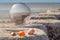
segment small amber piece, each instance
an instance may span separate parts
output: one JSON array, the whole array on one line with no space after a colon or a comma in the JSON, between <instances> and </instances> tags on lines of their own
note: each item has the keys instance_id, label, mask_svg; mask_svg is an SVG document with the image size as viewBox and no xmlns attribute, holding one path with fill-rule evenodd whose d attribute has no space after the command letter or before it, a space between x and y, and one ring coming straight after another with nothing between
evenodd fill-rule
<instances>
[{"instance_id":1,"label":"small amber piece","mask_svg":"<svg viewBox=\"0 0 60 40\"><path fill-rule=\"evenodd\" d=\"M21 31L17 34L20 36L25 36L25 32L23 31Z\"/></svg>"},{"instance_id":2,"label":"small amber piece","mask_svg":"<svg viewBox=\"0 0 60 40\"><path fill-rule=\"evenodd\" d=\"M30 30L29 30L28 34L31 35L33 35L35 31L36 30L32 29Z\"/></svg>"},{"instance_id":3,"label":"small amber piece","mask_svg":"<svg viewBox=\"0 0 60 40\"><path fill-rule=\"evenodd\" d=\"M16 36L16 33L15 32L11 32L12 37L13 36Z\"/></svg>"}]
</instances>

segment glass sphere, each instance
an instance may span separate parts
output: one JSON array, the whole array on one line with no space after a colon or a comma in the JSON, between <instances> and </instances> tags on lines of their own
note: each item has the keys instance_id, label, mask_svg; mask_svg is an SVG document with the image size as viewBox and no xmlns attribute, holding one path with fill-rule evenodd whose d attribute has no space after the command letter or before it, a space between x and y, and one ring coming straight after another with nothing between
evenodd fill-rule
<instances>
[{"instance_id":1,"label":"glass sphere","mask_svg":"<svg viewBox=\"0 0 60 40\"><path fill-rule=\"evenodd\" d=\"M29 7L25 4L23 3L19 3L21 4L14 4L11 8L10 12L10 16L13 21L18 24L18 23L22 23L24 21L24 17L25 18L29 15L30 15L31 12Z\"/></svg>"}]
</instances>

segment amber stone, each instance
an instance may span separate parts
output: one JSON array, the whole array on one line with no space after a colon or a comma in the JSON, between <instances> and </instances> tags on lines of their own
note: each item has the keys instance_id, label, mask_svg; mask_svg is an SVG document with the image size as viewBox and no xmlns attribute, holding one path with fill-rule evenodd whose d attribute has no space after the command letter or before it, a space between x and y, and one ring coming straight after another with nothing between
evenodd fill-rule
<instances>
[{"instance_id":1,"label":"amber stone","mask_svg":"<svg viewBox=\"0 0 60 40\"><path fill-rule=\"evenodd\" d=\"M19 34L17 35L21 36L25 36L25 32L23 31L21 31L17 33Z\"/></svg>"},{"instance_id":2,"label":"amber stone","mask_svg":"<svg viewBox=\"0 0 60 40\"><path fill-rule=\"evenodd\" d=\"M12 37L13 36L16 36L16 33L15 32L11 32Z\"/></svg>"},{"instance_id":3,"label":"amber stone","mask_svg":"<svg viewBox=\"0 0 60 40\"><path fill-rule=\"evenodd\" d=\"M29 30L28 34L31 35L32 35L36 32L34 31L36 30L33 29Z\"/></svg>"}]
</instances>

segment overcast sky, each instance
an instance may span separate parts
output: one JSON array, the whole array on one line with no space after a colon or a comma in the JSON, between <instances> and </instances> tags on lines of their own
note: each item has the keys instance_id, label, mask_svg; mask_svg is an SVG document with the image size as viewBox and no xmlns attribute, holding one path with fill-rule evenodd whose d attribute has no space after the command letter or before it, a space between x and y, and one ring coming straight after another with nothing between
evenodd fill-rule
<instances>
[{"instance_id":1,"label":"overcast sky","mask_svg":"<svg viewBox=\"0 0 60 40\"><path fill-rule=\"evenodd\" d=\"M28 3L32 3L30 2L34 3L32 2L39 3L37 2L42 3L47 2L48 3L52 3L50 2L55 3L60 3L60 0L0 0L0 3L6 3L11 2L9 3L19 2Z\"/></svg>"}]
</instances>

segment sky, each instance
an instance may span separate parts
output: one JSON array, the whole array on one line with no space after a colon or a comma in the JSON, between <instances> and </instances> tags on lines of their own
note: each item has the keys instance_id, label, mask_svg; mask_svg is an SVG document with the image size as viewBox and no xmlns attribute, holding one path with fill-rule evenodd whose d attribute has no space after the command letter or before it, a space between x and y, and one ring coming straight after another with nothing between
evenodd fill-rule
<instances>
[{"instance_id":1,"label":"sky","mask_svg":"<svg viewBox=\"0 0 60 40\"><path fill-rule=\"evenodd\" d=\"M60 0L0 0L0 3L13 3L17 2L28 3L60 3Z\"/></svg>"}]
</instances>

